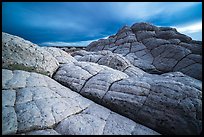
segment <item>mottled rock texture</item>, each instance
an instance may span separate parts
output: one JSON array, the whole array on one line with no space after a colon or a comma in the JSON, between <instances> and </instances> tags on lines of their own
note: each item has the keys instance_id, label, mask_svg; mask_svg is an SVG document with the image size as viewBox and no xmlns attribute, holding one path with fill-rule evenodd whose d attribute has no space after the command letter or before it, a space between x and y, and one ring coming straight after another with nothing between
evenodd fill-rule
<instances>
[{"instance_id":1,"label":"mottled rock texture","mask_svg":"<svg viewBox=\"0 0 204 137\"><path fill-rule=\"evenodd\" d=\"M117 53L123 55L127 59L135 66L149 73L153 73L160 74L175 71L179 71L185 74L197 79L202 80L202 42L193 40L189 37L183 34L179 33L176 29L167 27L157 27L151 24L147 23L135 23L130 27L126 26L120 29L117 34L112 36L107 39L102 39L95 41L88 45L86 49L88 51L94 51L109 50L113 52L113 53Z\"/></svg>"},{"instance_id":2,"label":"mottled rock texture","mask_svg":"<svg viewBox=\"0 0 204 137\"><path fill-rule=\"evenodd\" d=\"M106 39L100 39L89 44L86 50L80 50L67 53L58 48L50 47L42 47L18 37L3 32L2 45L3 49L2 54L3 65L2 76L2 134L41 135L138 135L153 135L157 134L172 135L197 135L202 133L202 42L193 40L189 37L183 34L179 33L176 29L168 27L157 27L148 23L136 23L131 26L124 26L115 34Z\"/></svg>"},{"instance_id":3,"label":"mottled rock texture","mask_svg":"<svg viewBox=\"0 0 204 137\"><path fill-rule=\"evenodd\" d=\"M52 75L58 67L59 65L58 61L48 52L42 48L37 45L32 43L17 36L12 35L2 32L2 67L5 68L14 70L18 69L23 70L32 71L36 72L50 76L52 76Z\"/></svg>"},{"instance_id":4,"label":"mottled rock texture","mask_svg":"<svg viewBox=\"0 0 204 137\"><path fill-rule=\"evenodd\" d=\"M71 55L64 51L58 48L52 47L42 47L42 49L44 49L50 53L55 59L56 57L56 59L59 63L60 64L64 64L74 62L77 60L71 56Z\"/></svg>"},{"instance_id":5,"label":"mottled rock texture","mask_svg":"<svg viewBox=\"0 0 204 137\"><path fill-rule=\"evenodd\" d=\"M2 81L2 134L15 134L38 135L84 135L91 135L89 134L98 135L106 135L110 134L111 135L115 134L124 135L141 135L145 134L152 135L160 134L156 132L123 116L122 116L83 97L79 94L63 86L47 76L33 72L28 72L20 70L13 70L3 69L2 72L3 76Z\"/></svg>"},{"instance_id":6,"label":"mottled rock texture","mask_svg":"<svg viewBox=\"0 0 204 137\"><path fill-rule=\"evenodd\" d=\"M123 72L89 62L77 62L77 63L61 65L53 78L57 81L86 97L117 112L130 118L163 134L199 134L202 129L202 82L186 75L180 72L173 72L165 73L161 75L144 73L144 71L138 76L129 76Z\"/></svg>"}]
</instances>

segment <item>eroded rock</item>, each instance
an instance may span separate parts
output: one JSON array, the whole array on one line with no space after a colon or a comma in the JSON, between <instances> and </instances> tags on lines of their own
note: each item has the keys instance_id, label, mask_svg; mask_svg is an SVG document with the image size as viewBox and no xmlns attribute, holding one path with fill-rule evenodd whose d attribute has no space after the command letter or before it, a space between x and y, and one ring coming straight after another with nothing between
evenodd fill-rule
<instances>
[{"instance_id":1,"label":"eroded rock","mask_svg":"<svg viewBox=\"0 0 204 137\"><path fill-rule=\"evenodd\" d=\"M57 58L56 59L60 64L71 63L76 61L76 59L74 58L66 52L58 48L50 47L41 47L44 49L49 52L49 53L53 55L53 57Z\"/></svg>"},{"instance_id":2,"label":"eroded rock","mask_svg":"<svg viewBox=\"0 0 204 137\"><path fill-rule=\"evenodd\" d=\"M71 135L76 135L83 134L81 135L92 134L96 135L99 134L115 134L115 133L112 129L119 131L123 131L116 134L139 134L145 133L150 134L160 134L146 127L142 128L141 129L142 125L136 123L131 120L97 104L92 101L87 99L83 97L77 93L61 85L52 79L47 76L32 72L28 72L20 70L11 70L3 69L3 77L4 83L2 89L2 96L3 100L2 109L2 134L6 135L10 134L33 135L62 135L66 134ZM131 123L131 129L127 126L121 125L121 119L123 119L123 122L130 126ZM6 74L11 74L13 77L8 78ZM135 130L139 131L137 133L133 132ZM110 124L114 122L119 124ZM108 133L105 131L109 131ZM26 84L19 84L24 83Z\"/></svg>"},{"instance_id":3,"label":"eroded rock","mask_svg":"<svg viewBox=\"0 0 204 137\"><path fill-rule=\"evenodd\" d=\"M202 96L201 91L201 81L197 80L179 72L175 73L169 73L165 75L160 75L144 73L138 77L125 75L123 72L109 69L102 69L94 74L87 76L89 75L85 74L91 70L87 68L86 69L82 68L76 72L83 72L74 74L65 70L75 69L75 70L79 67L75 65L68 67L65 65L60 67L57 73L55 74L54 79L67 86L73 89L77 89L76 91L88 98L113 110L130 118L163 134L200 134L202 129L201 114L202 106L201 100ZM79 86L74 84L71 80L66 79L62 79L63 75L65 77L70 77L76 79L74 82L79 84L81 81L81 77L86 79L83 79L83 86ZM134 71L136 72L139 70L135 69Z\"/></svg>"},{"instance_id":4,"label":"eroded rock","mask_svg":"<svg viewBox=\"0 0 204 137\"><path fill-rule=\"evenodd\" d=\"M151 24L142 22L143 23L134 23L131 27L125 26L119 30L116 34L111 37L107 39L103 39L96 41L92 42L86 49L88 51L93 51L95 52L103 50L109 50L114 53L121 54L129 60L131 64L149 73L156 74L154 73L160 74L173 71L179 71L185 74L200 80L202 80L201 72L201 68L202 63L198 63L194 65L190 66L186 69L180 70L174 68L177 64L181 64L186 67L189 63L182 61L184 58L184 61L189 54L194 54L202 56L202 42L196 41L191 39L190 37L180 33L174 28L166 27L157 27ZM109 41L114 38L117 39L108 44L108 43L104 41ZM104 47L100 45L103 43L106 43ZM201 59L198 60L201 62Z\"/></svg>"},{"instance_id":5,"label":"eroded rock","mask_svg":"<svg viewBox=\"0 0 204 137\"><path fill-rule=\"evenodd\" d=\"M86 49L74 52L71 55L59 49L50 47L40 47L19 37L4 33L2 41L3 51L3 68L8 68L13 70L2 69L2 124L3 134L36 134L51 135L55 134L68 135L89 135L87 134L100 135L104 134L137 135L156 134L160 133L169 135L174 134L196 135L202 133L202 68L202 42L192 40L191 38L176 31L176 29L167 27L157 27L148 23L137 23L130 27L126 26L120 29L117 34L91 43ZM53 79L49 78L54 74Z\"/></svg>"},{"instance_id":6,"label":"eroded rock","mask_svg":"<svg viewBox=\"0 0 204 137\"><path fill-rule=\"evenodd\" d=\"M18 70L24 70L32 72L37 72L45 75L52 76L53 73L55 72L59 65L58 61L48 52L42 48L30 42L19 37L15 36L2 32L2 67L14 70L20 69Z\"/></svg>"}]
</instances>

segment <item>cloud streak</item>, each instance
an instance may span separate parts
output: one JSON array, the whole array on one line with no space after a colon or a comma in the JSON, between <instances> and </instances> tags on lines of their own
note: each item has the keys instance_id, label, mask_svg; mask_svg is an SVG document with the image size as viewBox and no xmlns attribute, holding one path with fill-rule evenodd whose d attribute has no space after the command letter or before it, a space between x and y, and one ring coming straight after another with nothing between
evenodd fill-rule
<instances>
[{"instance_id":1,"label":"cloud streak","mask_svg":"<svg viewBox=\"0 0 204 137\"><path fill-rule=\"evenodd\" d=\"M80 46L78 47L85 46L86 46L93 41L95 40L88 40L90 41L85 41L71 42L59 42L61 41L53 42L47 42L39 43L40 46L71 46L75 47Z\"/></svg>"},{"instance_id":2,"label":"cloud streak","mask_svg":"<svg viewBox=\"0 0 204 137\"><path fill-rule=\"evenodd\" d=\"M78 47L86 46L92 42L95 41L100 40L98 39L94 39L92 40L83 41L73 42L62 42L58 41L54 42L46 42L40 43L37 45L44 46L71 46L75 47L80 46ZM110 36L108 36L100 38L101 39L106 39Z\"/></svg>"},{"instance_id":3,"label":"cloud streak","mask_svg":"<svg viewBox=\"0 0 204 137\"><path fill-rule=\"evenodd\" d=\"M143 19L148 19L155 15L161 14L161 13L166 15L173 14L177 12L181 11L193 6L198 5L198 3L192 2L185 2L187 3L180 2L174 3L176 2L164 2L166 3L160 2L137 2L131 3L127 2L120 2L115 4L115 11L120 14L117 14L123 18Z\"/></svg>"},{"instance_id":4,"label":"cloud streak","mask_svg":"<svg viewBox=\"0 0 204 137\"><path fill-rule=\"evenodd\" d=\"M197 22L192 24L190 24L183 26L178 26L177 29L179 32L184 33L193 33L197 32L202 31L202 21Z\"/></svg>"},{"instance_id":5,"label":"cloud streak","mask_svg":"<svg viewBox=\"0 0 204 137\"><path fill-rule=\"evenodd\" d=\"M185 34L193 38L193 39L202 41L202 19L201 21L195 22L191 24L187 24L182 26L175 26L175 27L177 30L178 31L181 33Z\"/></svg>"}]
</instances>

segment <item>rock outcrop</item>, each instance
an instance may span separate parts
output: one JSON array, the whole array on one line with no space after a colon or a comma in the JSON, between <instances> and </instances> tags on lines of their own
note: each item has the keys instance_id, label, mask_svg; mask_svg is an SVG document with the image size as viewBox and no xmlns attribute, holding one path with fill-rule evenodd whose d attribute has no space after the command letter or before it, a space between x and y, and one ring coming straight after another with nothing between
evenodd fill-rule
<instances>
[{"instance_id":1,"label":"rock outcrop","mask_svg":"<svg viewBox=\"0 0 204 137\"><path fill-rule=\"evenodd\" d=\"M2 134L29 134L35 135L42 134L46 135L53 134L70 135L74 135L78 134L87 135L92 134L99 135L106 134L104 135L112 134L141 135L145 134L149 135L153 135L160 134L131 120L97 104L83 97L77 93L72 91L68 88L61 85L52 79L46 76L32 72L28 72L20 70L16 70L12 71L11 70L3 69L2 72L3 76L2 87L2 115Z\"/></svg>"},{"instance_id":2,"label":"rock outcrop","mask_svg":"<svg viewBox=\"0 0 204 137\"><path fill-rule=\"evenodd\" d=\"M202 129L202 91L202 82L179 72L173 72L162 74L163 75L150 74L143 72L142 74L130 77L123 72L92 63L84 62L77 62L77 63L61 65L53 78L57 81L86 97L117 112L130 118L163 134L199 134Z\"/></svg>"},{"instance_id":3,"label":"rock outcrop","mask_svg":"<svg viewBox=\"0 0 204 137\"><path fill-rule=\"evenodd\" d=\"M21 70L25 70L33 72L33 71L50 76L55 72L59 65L58 61L48 52L42 48L37 45L30 42L19 37L8 34L3 32L2 35L2 67L5 68L14 70L18 69Z\"/></svg>"},{"instance_id":4,"label":"rock outcrop","mask_svg":"<svg viewBox=\"0 0 204 137\"><path fill-rule=\"evenodd\" d=\"M196 135L201 134L202 128L202 42L196 41L172 28L166 27L159 27L146 23L137 23L130 27L126 26L119 30L116 35L112 35L107 39L103 39L93 42L84 50L75 51L68 53L58 48L50 47L41 47L23 39L6 33L2 33L3 60L2 79L2 134L41 135L113 135L155 135L159 134L170 135Z\"/></svg>"},{"instance_id":5,"label":"rock outcrop","mask_svg":"<svg viewBox=\"0 0 204 137\"><path fill-rule=\"evenodd\" d=\"M191 38L183 34L179 33L176 29L172 28L164 27L157 27L153 25L146 23L136 23L131 26L132 27L126 26L120 29L116 35L111 36L107 39L102 39L95 41L88 45L86 49L88 51L94 51L109 50L113 52L113 53L117 53L123 55L127 59L135 66L149 73L153 73L160 74L175 71L179 71L185 74L200 80L202 80L202 42L192 40Z\"/></svg>"}]
</instances>

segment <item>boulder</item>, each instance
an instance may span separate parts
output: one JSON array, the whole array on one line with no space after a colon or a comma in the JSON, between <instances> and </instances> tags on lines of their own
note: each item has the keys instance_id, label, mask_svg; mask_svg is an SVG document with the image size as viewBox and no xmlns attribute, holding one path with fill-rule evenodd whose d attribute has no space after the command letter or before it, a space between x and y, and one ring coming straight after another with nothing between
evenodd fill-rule
<instances>
[{"instance_id":1,"label":"boulder","mask_svg":"<svg viewBox=\"0 0 204 137\"><path fill-rule=\"evenodd\" d=\"M15 36L2 32L2 67L5 68L15 70L19 69L20 70L24 70L32 72L37 72L45 75L52 76L53 73L55 72L59 65L58 61L48 52L42 48L34 44L19 37Z\"/></svg>"}]
</instances>

